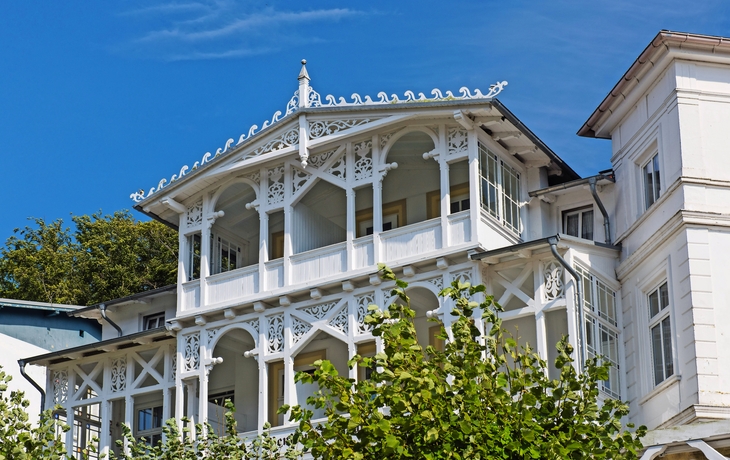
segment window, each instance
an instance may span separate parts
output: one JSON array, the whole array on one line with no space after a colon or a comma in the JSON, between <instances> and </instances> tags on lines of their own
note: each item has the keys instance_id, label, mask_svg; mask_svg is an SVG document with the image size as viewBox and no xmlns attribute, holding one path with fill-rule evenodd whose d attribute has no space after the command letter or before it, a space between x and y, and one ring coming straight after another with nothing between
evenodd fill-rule
<instances>
[{"instance_id":1,"label":"window","mask_svg":"<svg viewBox=\"0 0 730 460\"><path fill-rule=\"evenodd\" d=\"M663 284L648 294L649 318L649 324L652 356L654 379L655 386L674 374L672 348L670 315L668 286L665 281Z\"/></svg>"},{"instance_id":2,"label":"window","mask_svg":"<svg viewBox=\"0 0 730 460\"><path fill-rule=\"evenodd\" d=\"M585 339L586 353L589 358L600 356L601 360L606 361L610 364L609 371L609 376L607 380L599 382L599 388L603 393L612 398L620 398L619 351L618 352L620 331L618 323L617 311L614 291L605 283L579 264L574 267L581 279L583 294L583 302L585 322Z\"/></svg>"},{"instance_id":3,"label":"window","mask_svg":"<svg viewBox=\"0 0 730 460\"><path fill-rule=\"evenodd\" d=\"M519 235L522 230L520 214L521 205L520 196L521 185L519 172L498 158L496 154L487 149L483 144L479 143L481 184L481 190L482 208L490 215L499 221L512 232Z\"/></svg>"},{"instance_id":4,"label":"window","mask_svg":"<svg viewBox=\"0 0 730 460\"><path fill-rule=\"evenodd\" d=\"M277 414L278 409L284 404L285 381L284 372L284 361L269 363L268 369L269 409L269 423L273 426L281 426L284 422L284 414ZM294 358L294 373L300 372L306 372L310 373L314 371L313 363L318 360L322 360L326 359L326 350L319 350L311 352L301 353ZM297 395L298 403L302 406L314 411L314 418L318 418L324 416L324 411L320 409L316 409L306 404L307 397L313 395L318 389L316 383L312 385L290 382L289 383L295 386Z\"/></svg>"},{"instance_id":5,"label":"window","mask_svg":"<svg viewBox=\"0 0 730 460\"><path fill-rule=\"evenodd\" d=\"M201 237L200 233L195 233L187 236L187 256L186 261L187 267L187 279L190 281L200 278L200 268L201 246Z\"/></svg>"},{"instance_id":6,"label":"window","mask_svg":"<svg viewBox=\"0 0 730 460\"><path fill-rule=\"evenodd\" d=\"M270 242L271 240L271 256L270 260L274 260L283 257L284 251L284 231L280 231L276 232L272 232Z\"/></svg>"},{"instance_id":7,"label":"window","mask_svg":"<svg viewBox=\"0 0 730 460\"><path fill-rule=\"evenodd\" d=\"M225 272L239 268L241 261L241 248L233 244L223 237L211 234L211 274L216 274Z\"/></svg>"},{"instance_id":8,"label":"window","mask_svg":"<svg viewBox=\"0 0 730 460\"><path fill-rule=\"evenodd\" d=\"M74 408L73 433L73 458L80 459L85 458L83 452L92 442L94 438L100 438L101 428L100 403L81 406ZM88 459L93 460L98 459L98 453L89 452ZM89 389L86 390L87 397L97 397L96 393Z\"/></svg>"},{"instance_id":9,"label":"window","mask_svg":"<svg viewBox=\"0 0 730 460\"><path fill-rule=\"evenodd\" d=\"M376 353L376 343L371 341L371 342L362 343L357 345L357 354L363 357L374 357ZM358 381L364 381L370 379L375 367L358 367L358 372L357 373L358 377Z\"/></svg>"},{"instance_id":10,"label":"window","mask_svg":"<svg viewBox=\"0 0 730 460\"><path fill-rule=\"evenodd\" d=\"M585 208L581 210L576 210L566 211L563 216L563 230L566 234L590 240L593 240L594 212L592 208Z\"/></svg>"},{"instance_id":11,"label":"window","mask_svg":"<svg viewBox=\"0 0 730 460\"><path fill-rule=\"evenodd\" d=\"M165 312L157 313L143 317L143 330L147 330L159 328L164 326L165 320Z\"/></svg>"},{"instance_id":12,"label":"window","mask_svg":"<svg viewBox=\"0 0 730 460\"><path fill-rule=\"evenodd\" d=\"M229 391L224 391L208 395L208 401L216 406L225 407L225 402L228 400L235 404L235 390L227 390Z\"/></svg>"},{"instance_id":13,"label":"window","mask_svg":"<svg viewBox=\"0 0 730 460\"><path fill-rule=\"evenodd\" d=\"M470 209L469 190L469 183L461 183L463 184L452 185L450 188L450 206L449 213L452 214ZM427 193L427 199L428 206L427 210L427 219L430 219L440 217L440 190L435 190Z\"/></svg>"},{"instance_id":14,"label":"window","mask_svg":"<svg viewBox=\"0 0 730 460\"><path fill-rule=\"evenodd\" d=\"M137 425L136 438L139 439L144 438L146 443L153 446L162 440L162 406L156 406L140 409L137 412Z\"/></svg>"},{"instance_id":15,"label":"window","mask_svg":"<svg viewBox=\"0 0 730 460\"><path fill-rule=\"evenodd\" d=\"M383 232L391 230L405 225L406 211L406 200L400 200L383 204L382 209L382 222ZM373 234L374 229L373 208L368 208L356 212L356 236L359 237Z\"/></svg>"},{"instance_id":16,"label":"window","mask_svg":"<svg viewBox=\"0 0 730 460\"><path fill-rule=\"evenodd\" d=\"M660 196L661 185L659 161L658 154L655 154L647 164L643 168L645 199L645 208L648 209Z\"/></svg>"}]
</instances>

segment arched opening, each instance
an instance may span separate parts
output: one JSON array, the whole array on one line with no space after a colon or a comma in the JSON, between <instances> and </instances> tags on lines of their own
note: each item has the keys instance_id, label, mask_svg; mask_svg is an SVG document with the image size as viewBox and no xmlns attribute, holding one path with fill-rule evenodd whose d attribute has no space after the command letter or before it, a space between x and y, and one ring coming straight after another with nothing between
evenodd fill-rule
<instances>
[{"instance_id":1,"label":"arched opening","mask_svg":"<svg viewBox=\"0 0 730 460\"><path fill-rule=\"evenodd\" d=\"M433 150L435 146L431 137L423 132L415 131L404 135L394 143L388 152L386 162L391 163L396 162L399 166L388 173L383 182L382 211L384 231L424 221L430 217L438 215L438 206L435 210L429 209L427 195L440 192L440 176L439 163L432 159L425 160L422 154Z\"/></svg>"},{"instance_id":2,"label":"arched opening","mask_svg":"<svg viewBox=\"0 0 730 460\"><path fill-rule=\"evenodd\" d=\"M295 254L346 241L347 224L346 220L347 212L346 194L344 190L326 181L320 180L294 205L292 220L292 253Z\"/></svg>"},{"instance_id":3,"label":"arched opening","mask_svg":"<svg viewBox=\"0 0 730 460\"><path fill-rule=\"evenodd\" d=\"M216 358L223 358L223 363L215 366L209 375L208 396L208 421L217 435L225 435L225 400L231 400L236 407L235 416L238 432L250 432L258 429L258 417L259 375L258 364L255 359L245 357L244 353L255 348L255 342L250 333L237 327L225 333L216 343L212 356Z\"/></svg>"},{"instance_id":4,"label":"arched opening","mask_svg":"<svg viewBox=\"0 0 730 460\"><path fill-rule=\"evenodd\" d=\"M258 211L254 208L246 210L246 204L253 202L256 198L255 190L248 184L243 182L235 182L225 188L218 198L215 204L215 211L224 211L224 216L217 219L211 230L210 273L212 275L257 264L259 260L260 228Z\"/></svg>"},{"instance_id":5,"label":"arched opening","mask_svg":"<svg viewBox=\"0 0 730 460\"><path fill-rule=\"evenodd\" d=\"M293 357L294 363L294 372L314 372L313 363L318 360L329 360L341 376L347 376L349 369L347 364L348 358L348 348L346 344L325 332L320 331L310 340L308 344ZM325 416L325 409L316 409L306 403L307 398L319 390L318 384L308 384L289 382L284 381L284 365L282 361L269 364L269 421L274 427L283 424L284 415L275 413L284 402L285 384L294 384L298 404L314 412L313 421Z\"/></svg>"},{"instance_id":6,"label":"arched opening","mask_svg":"<svg viewBox=\"0 0 730 460\"><path fill-rule=\"evenodd\" d=\"M441 331L442 324L440 322L430 321L427 317L427 312L439 309L439 302L437 296L427 288L421 287L410 287L406 292L410 300L410 307L415 311L414 323L416 331L418 342L424 350L430 345L439 350L443 350L444 344L443 340L437 338ZM396 302L402 303L400 299Z\"/></svg>"}]
</instances>

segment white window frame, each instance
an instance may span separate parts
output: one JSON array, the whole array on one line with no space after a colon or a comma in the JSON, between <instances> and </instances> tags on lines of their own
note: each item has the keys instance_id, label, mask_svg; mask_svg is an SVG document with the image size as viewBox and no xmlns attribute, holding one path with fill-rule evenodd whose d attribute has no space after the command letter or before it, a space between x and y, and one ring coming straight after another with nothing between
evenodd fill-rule
<instances>
[{"instance_id":1,"label":"white window frame","mask_svg":"<svg viewBox=\"0 0 730 460\"><path fill-rule=\"evenodd\" d=\"M664 279L658 283L655 283L652 288L645 292L646 308L648 333L650 364L651 373L650 378L652 388L656 387L677 374L675 359L674 340L672 329L672 305L668 279ZM661 355L662 373L661 379L658 381L657 370L655 367L655 361L657 353L653 339L653 332L657 327L659 331L661 343L659 351ZM658 307L657 312L652 316L652 302L651 298L655 293L657 297ZM665 287L666 295L666 304L662 306L662 298L661 291ZM668 350L666 341L668 336L669 341ZM667 350L671 354L667 360Z\"/></svg>"},{"instance_id":2,"label":"white window frame","mask_svg":"<svg viewBox=\"0 0 730 460\"><path fill-rule=\"evenodd\" d=\"M568 218L574 215L578 215L578 231L579 235L571 235L581 238L595 240L595 214L593 206L585 206L583 207L572 208L562 212L562 226L563 233L570 235L568 232ZM588 212L591 212L591 238L586 238L584 225L586 221L584 214Z\"/></svg>"},{"instance_id":3,"label":"white window frame","mask_svg":"<svg viewBox=\"0 0 730 460\"><path fill-rule=\"evenodd\" d=\"M186 281L193 281L199 279L201 275L202 238L202 232L198 231L185 235L185 250L184 257L185 277ZM196 252L196 243L198 251Z\"/></svg>"},{"instance_id":4,"label":"white window frame","mask_svg":"<svg viewBox=\"0 0 730 460\"><path fill-rule=\"evenodd\" d=\"M477 150L479 165L480 206L486 213L499 222L504 227L519 237L524 229L522 217L522 202L521 198L523 194L522 174L520 170L487 146L485 142L477 140ZM494 197L488 191L485 199L484 184L486 183L489 191L493 190ZM493 174L490 166L491 162L487 163L486 158L493 160L494 168ZM509 189L516 193L510 194ZM482 174L486 171L487 175Z\"/></svg>"},{"instance_id":5,"label":"white window frame","mask_svg":"<svg viewBox=\"0 0 730 460\"><path fill-rule=\"evenodd\" d=\"M640 172L644 199L644 209L647 210L660 198L662 194L661 165L658 151L654 150L647 161L642 164ZM650 187L648 179L647 168L651 168L651 174L652 180Z\"/></svg>"},{"instance_id":6,"label":"white window frame","mask_svg":"<svg viewBox=\"0 0 730 460\"><path fill-rule=\"evenodd\" d=\"M583 297L583 307L585 319L585 345L587 357L592 358L600 355L602 361L608 361L610 365L609 372L609 380L599 382L599 390L610 398L621 399L621 345L620 312L616 292L612 287L593 272L579 263L574 263L574 268L581 278ZM603 341L604 337L613 339L613 346L610 345L610 341Z\"/></svg>"},{"instance_id":7,"label":"white window frame","mask_svg":"<svg viewBox=\"0 0 730 460\"><path fill-rule=\"evenodd\" d=\"M163 311L143 316L142 321L142 330L148 330L158 328L164 326L165 320L165 312ZM151 327L149 327L150 322L153 322L154 325Z\"/></svg>"},{"instance_id":8,"label":"white window frame","mask_svg":"<svg viewBox=\"0 0 730 460\"><path fill-rule=\"evenodd\" d=\"M152 405L150 406L139 407L135 409L135 438L138 439L145 438L147 444L154 446L158 440L162 440L162 429L165 422L163 419L163 405ZM155 416L155 410L159 408L159 426L155 426L141 430L139 426L140 418L140 412L148 410L150 411L152 419L152 423L154 426Z\"/></svg>"},{"instance_id":9,"label":"white window frame","mask_svg":"<svg viewBox=\"0 0 730 460\"><path fill-rule=\"evenodd\" d=\"M210 274L213 275L234 270L243 266L243 250L241 245L221 233L217 233L211 232L211 253ZM229 263L224 267L221 255L225 247L230 255L231 251L236 254L235 263L231 264L229 259Z\"/></svg>"}]
</instances>

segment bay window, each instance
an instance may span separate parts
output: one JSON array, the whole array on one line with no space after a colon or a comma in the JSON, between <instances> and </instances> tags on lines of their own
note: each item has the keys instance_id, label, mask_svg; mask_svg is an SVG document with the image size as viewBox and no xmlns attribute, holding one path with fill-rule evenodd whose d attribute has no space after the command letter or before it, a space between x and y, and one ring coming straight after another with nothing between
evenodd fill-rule
<instances>
[{"instance_id":1,"label":"bay window","mask_svg":"<svg viewBox=\"0 0 730 460\"><path fill-rule=\"evenodd\" d=\"M520 235L522 231L522 223L520 214L521 206L521 182L519 172L499 158L495 153L486 148L483 144L478 143L479 152L481 183L481 193L482 209L497 220L505 227L515 234Z\"/></svg>"}]
</instances>

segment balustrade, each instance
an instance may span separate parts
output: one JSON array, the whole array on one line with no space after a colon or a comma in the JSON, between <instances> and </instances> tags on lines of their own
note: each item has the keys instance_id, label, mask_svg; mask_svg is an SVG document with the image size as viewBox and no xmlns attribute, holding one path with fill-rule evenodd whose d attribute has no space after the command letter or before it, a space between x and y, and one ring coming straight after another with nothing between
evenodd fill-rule
<instances>
[{"instance_id":1,"label":"balustrade","mask_svg":"<svg viewBox=\"0 0 730 460\"><path fill-rule=\"evenodd\" d=\"M440 218L433 219L402 227L375 235L369 235L352 240L352 250L348 253L348 244L344 242L289 256L287 268L283 257L263 263L263 270L259 264L209 276L205 284L205 299L201 300L200 279L182 284L181 311L188 311L210 306L239 302L244 299L253 299L265 292L270 293L284 288L286 284L294 285L311 284L321 280L336 278L351 270L364 274L368 271L375 271L377 262L394 263L417 256L433 254L443 248L443 232L448 231L447 246L458 246L472 241L470 213L465 211L447 216L446 227L442 228ZM380 239L380 255L375 254L375 237Z\"/></svg>"}]
</instances>

